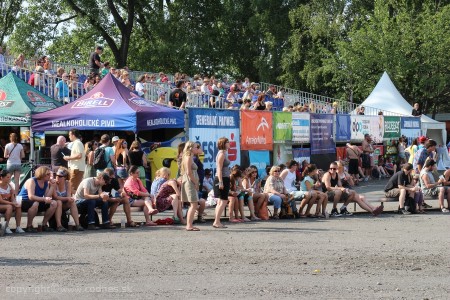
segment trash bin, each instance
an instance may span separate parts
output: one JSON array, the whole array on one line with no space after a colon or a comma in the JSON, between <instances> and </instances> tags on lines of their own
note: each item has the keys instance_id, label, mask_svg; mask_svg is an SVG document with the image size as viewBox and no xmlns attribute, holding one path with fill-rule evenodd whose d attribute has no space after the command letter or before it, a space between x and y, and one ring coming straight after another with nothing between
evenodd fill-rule
<instances>
[{"instance_id":1,"label":"trash bin","mask_svg":"<svg viewBox=\"0 0 450 300\"><path fill-rule=\"evenodd\" d=\"M151 172L151 180L153 181L155 177L155 172L159 169L163 167L168 167L171 171L171 178L175 178L177 174L178 170L177 159L177 149L169 147L161 147L153 150L149 153L147 157L150 162Z\"/></svg>"}]
</instances>

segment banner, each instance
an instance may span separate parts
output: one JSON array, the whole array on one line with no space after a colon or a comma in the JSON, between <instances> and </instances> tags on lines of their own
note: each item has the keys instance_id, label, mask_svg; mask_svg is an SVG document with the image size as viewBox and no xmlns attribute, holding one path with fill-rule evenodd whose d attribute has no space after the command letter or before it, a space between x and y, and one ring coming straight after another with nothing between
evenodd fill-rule
<instances>
[{"instance_id":1,"label":"banner","mask_svg":"<svg viewBox=\"0 0 450 300\"><path fill-rule=\"evenodd\" d=\"M293 142L302 143L309 143L310 141L310 114L308 113L298 113L294 112L293 114L292 112L292 133L293 137L292 140Z\"/></svg>"},{"instance_id":2,"label":"banner","mask_svg":"<svg viewBox=\"0 0 450 300\"><path fill-rule=\"evenodd\" d=\"M228 157L231 161L231 165L240 164L240 146L239 123L239 111L233 110L218 110L197 108L199 109L190 108L188 111L189 117L189 140L198 142L202 145L202 149L204 153L204 168L210 168L215 169L216 167L215 163L218 150L217 145L217 141L222 137L228 138L230 142L230 148L228 152Z\"/></svg>"},{"instance_id":3,"label":"banner","mask_svg":"<svg viewBox=\"0 0 450 300\"><path fill-rule=\"evenodd\" d=\"M402 135L406 136L408 145L411 145L413 140L420 136L421 134L421 121L419 117L401 117L401 135Z\"/></svg>"},{"instance_id":4,"label":"banner","mask_svg":"<svg viewBox=\"0 0 450 300\"><path fill-rule=\"evenodd\" d=\"M284 143L287 141L292 141L292 113L288 112L274 112L273 115L273 121L274 125L273 136L274 143Z\"/></svg>"},{"instance_id":5,"label":"banner","mask_svg":"<svg viewBox=\"0 0 450 300\"><path fill-rule=\"evenodd\" d=\"M305 159L309 164L310 162L310 156L311 156L310 152L310 148L292 148L293 159L299 163L300 165Z\"/></svg>"},{"instance_id":6,"label":"banner","mask_svg":"<svg viewBox=\"0 0 450 300\"><path fill-rule=\"evenodd\" d=\"M246 111L242 110L241 113L241 135L242 139L241 144L243 150L272 150L273 139L272 120L272 113L268 111Z\"/></svg>"},{"instance_id":7,"label":"banner","mask_svg":"<svg viewBox=\"0 0 450 300\"><path fill-rule=\"evenodd\" d=\"M284 164L289 161L293 159L292 149L292 145L282 144L274 144L273 155L273 165L277 165Z\"/></svg>"},{"instance_id":8,"label":"banner","mask_svg":"<svg viewBox=\"0 0 450 300\"><path fill-rule=\"evenodd\" d=\"M335 140L338 141L350 141L351 137L351 120L350 115L343 115L337 114L336 116L335 114L336 120L336 127Z\"/></svg>"},{"instance_id":9,"label":"banner","mask_svg":"<svg viewBox=\"0 0 450 300\"><path fill-rule=\"evenodd\" d=\"M336 153L335 142L333 136L333 131L334 115L330 114L310 114L310 121L311 125L310 130L311 154L319 154Z\"/></svg>"},{"instance_id":10,"label":"banner","mask_svg":"<svg viewBox=\"0 0 450 300\"><path fill-rule=\"evenodd\" d=\"M353 115L351 116L351 140L357 142L362 142L366 133L370 134L375 143L382 143L383 139L384 129L384 119L382 115L378 116Z\"/></svg>"},{"instance_id":11,"label":"banner","mask_svg":"<svg viewBox=\"0 0 450 300\"><path fill-rule=\"evenodd\" d=\"M269 151L249 151L250 166L251 165L252 165L256 166L258 170L259 178L265 178L267 174L266 171L266 167L270 165L270 160Z\"/></svg>"},{"instance_id":12,"label":"banner","mask_svg":"<svg viewBox=\"0 0 450 300\"><path fill-rule=\"evenodd\" d=\"M394 116L384 116L384 133L383 137L385 140L398 139L400 136L400 117Z\"/></svg>"}]
</instances>

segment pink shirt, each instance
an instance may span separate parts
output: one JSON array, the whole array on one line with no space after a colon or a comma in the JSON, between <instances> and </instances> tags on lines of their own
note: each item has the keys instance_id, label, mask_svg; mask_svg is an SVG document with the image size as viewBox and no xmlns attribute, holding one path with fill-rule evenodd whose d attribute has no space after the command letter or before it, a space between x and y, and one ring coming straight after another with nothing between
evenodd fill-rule
<instances>
[{"instance_id":1,"label":"pink shirt","mask_svg":"<svg viewBox=\"0 0 450 300\"><path fill-rule=\"evenodd\" d=\"M130 193L130 192L135 195L139 195L139 192L149 193L148 192L144 186L139 178L135 179L134 178L130 176L126 181L124 185L124 188L125 192Z\"/></svg>"}]
</instances>

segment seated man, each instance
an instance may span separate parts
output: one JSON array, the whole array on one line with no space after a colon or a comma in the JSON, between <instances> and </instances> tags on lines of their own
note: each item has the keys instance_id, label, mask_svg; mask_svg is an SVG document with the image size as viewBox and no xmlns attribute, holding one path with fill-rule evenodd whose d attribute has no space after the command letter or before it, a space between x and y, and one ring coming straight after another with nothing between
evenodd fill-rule
<instances>
[{"instance_id":1,"label":"seated man","mask_svg":"<svg viewBox=\"0 0 450 300\"><path fill-rule=\"evenodd\" d=\"M354 200L355 192L347 189L343 187L338 175L337 174L337 163L333 161L330 165L329 172L325 172L322 178L322 188L323 192L328 194L329 201L333 200L333 207L330 216L337 217L341 216L343 214L349 216L353 215L347 209L347 205ZM340 209L340 214L337 209L337 205L341 200L345 202Z\"/></svg>"},{"instance_id":2,"label":"seated man","mask_svg":"<svg viewBox=\"0 0 450 300\"><path fill-rule=\"evenodd\" d=\"M414 198L414 195L417 189L413 184L411 172L413 168L412 164L406 163L399 172L396 172L389 180L384 189L385 193L385 197L392 198L399 197L399 213L406 215L411 213L405 209L405 199L408 192L408 197Z\"/></svg>"},{"instance_id":3,"label":"seated man","mask_svg":"<svg viewBox=\"0 0 450 300\"><path fill-rule=\"evenodd\" d=\"M130 205L129 198L125 191L121 188L119 182L117 178L115 178L115 173L113 168L107 168L103 171L110 177L110 181L102 187L103 191L108 193L109 197L108 201L110 206L109 211L109 219L112 221L113 216L116 211L117 207L122 204L124 212L126 216L127 221L126 226L129 227L140 227L136 223L132 221L131 216Z\"/></svg>"},{"instance_id":4,"label":"seated man","mask_svg":"<svg viewBox=\"0 0 450 300\"><path fill-rule=\"evenodd\" d=\"M78 210L81 212L87 210L88 220L88 230L95 230L99 229L95 224L95 207L101 207L102 213L102 218L103 228L109 229L113 229L116 227L110 223L109 214L109 206L108 201L109 197L108 193L102 191L102 187L110 182L110 178L107 173L101 172L96 177L92 177L84 179L79 185L75 194L75 198Z\"/></svg>"}]
</instances>

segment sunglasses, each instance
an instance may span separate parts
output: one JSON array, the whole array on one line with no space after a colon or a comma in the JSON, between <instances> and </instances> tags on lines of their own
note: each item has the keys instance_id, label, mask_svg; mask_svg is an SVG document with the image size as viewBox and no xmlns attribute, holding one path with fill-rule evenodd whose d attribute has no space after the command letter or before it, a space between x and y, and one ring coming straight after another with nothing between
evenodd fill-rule
<instances>
[{"instance_id":1,"label":"sunglasses","mask_svg":"<svg viewBox=\"0 0 450 300\"><path fill-rule=\"evenodd\" d=\"M337 170L337 168L330 168L330 170Z\"/></svg>"},{"instance_id":2,"label":"sunglasses","mask_svg":"<svg viewBox=\"0 0 450 300\"><path fill-rule=\"evenodd\" d=\"M58 177L65 177L67 176L59 175L55 175Z\"/></svg>"}]
</instances>

